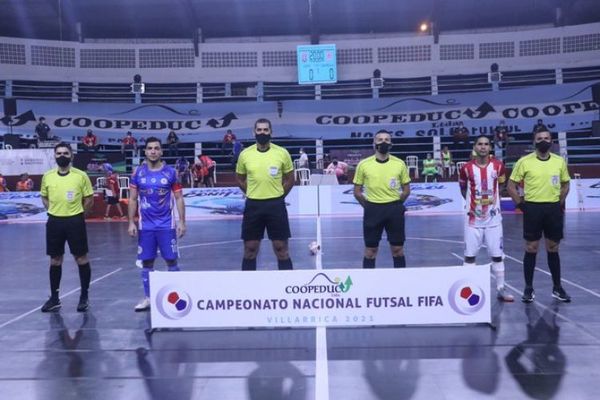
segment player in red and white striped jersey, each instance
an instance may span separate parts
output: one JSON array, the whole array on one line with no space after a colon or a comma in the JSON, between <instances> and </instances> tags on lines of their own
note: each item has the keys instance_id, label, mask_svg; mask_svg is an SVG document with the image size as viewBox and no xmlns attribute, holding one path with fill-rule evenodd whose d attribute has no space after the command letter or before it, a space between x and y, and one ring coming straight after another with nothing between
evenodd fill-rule
<instances>
[{"instance_id":1,"label":"player in red and white striped jersey","mask_svg":"<svg viewBox=\"0 0 600 400\"><path fill-rule=\"evenodd\" d=\"M475 266L475 258L481 247L485 243L489 255L492 259L491 267L496 279L499 300L510 302L514 300L513 296L507 293L505 289L502 218L500 206L500 185L505 183L506 177L504 163L490 156L491 146L489 138L481 134L475 141L474 148L475 158L465 164L459 172L459 181L462 194L466 201L466 208L464 238L465 243L464 266Z\"/></svg>"}]
</instances>

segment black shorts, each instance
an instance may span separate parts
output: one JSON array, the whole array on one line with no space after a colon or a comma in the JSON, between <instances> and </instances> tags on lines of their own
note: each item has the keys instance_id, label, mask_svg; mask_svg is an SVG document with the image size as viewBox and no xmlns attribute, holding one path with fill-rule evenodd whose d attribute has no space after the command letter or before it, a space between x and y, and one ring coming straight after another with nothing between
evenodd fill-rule
<instances>
[{"instance_id":1,"label":"black shorts","mask_svg":"<svg viewBox=\"0 0 600 400\"><path fill-rule=\"evenodd\" d=\"M258 200L246 199L245 207L243 217L241 238L246 241L249 240L261 240L264 236L264 230L266 229L270 240L286 240L290 238L291 234L289 226L288 215L285 202L284 197L274 199Z\"/></svg>"},{"instance_id":2,"label":"black shorts","mask_svg":"<svg viewBox=\"0 0 600 400\"><path fill-rule=\"evenodd\" d=\"M106 203L109 205L115 205L119 203L119 201L118 197L111 196L107 196L106 199Z\"/></svg>"},{"instance_id":3,"label":"black shorts","mask_svg":"<svg viewBox=\"0 0 600 400\"><path fill-rule=\"evenodd\" d=\"M86 228L84 214L68 217L58 217L50 215L46 224L46 239L47 255L53 257L62 256L65 250L64 248L65 242L67 242L71 253L75 256L82 256L88 254L88 245Z\"/></svg>"},{"instance_id":4,"label":"black shorts","mask_svg":"<svg viewBox=\"0 0 600 400\"><path fill-rule=\"evenodd\" d=\"M558 242L563 238L564 216L564 212L561 207L559 202L553 203L538 203L526 202L524 206L523 231L523 236L526 241L537 241L541 239L542 235L547 239Z\"/></svg>"},{"instance_id":5,"label":"black shorts","mask_svg":"<svg viewBox=\"0 0 600 400\"><path fill-rule=\"evenodd\" d=\"M379 246L383 230L385 229L390 244L394 246L403 246L405 239L405 228L404 215L406 210L403 204L399 201L388 203L376 203L366 202L364 207L363 226L363 231L365 246L373 248Z\"/></svg>"}]
</instances>

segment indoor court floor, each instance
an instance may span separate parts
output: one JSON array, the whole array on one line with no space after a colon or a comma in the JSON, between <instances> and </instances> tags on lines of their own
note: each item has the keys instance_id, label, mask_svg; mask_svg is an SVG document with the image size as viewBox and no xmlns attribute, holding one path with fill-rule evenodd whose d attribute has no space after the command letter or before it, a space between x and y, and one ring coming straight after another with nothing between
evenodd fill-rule
<instances>
[{"instance_id":1,"label":"indoor court floor","mask_svg":"<svg viewBox=\"0 0 600 400\"><path fill-rule=\"evenodd\" d=\"M561 246L564 286L574 300L569 304L558 304L551 298L551 280L547 271L545 251L540 252L535 279L536 301L529 305L521 304L523 243L521 239L521 215L507 214L504 219L507 282L516 302L504 304L493 302L492 311L496 331L485 325L336 328L323 329L325 340L317 341L318 329L279 328L149 332L149 313L135 313L132 308L142 297L139 269L135 267L136 241L127 235L125 222L88 223L92 269L91 308L85 315L75 311L79 293L79 279L74 262L69 256L63 267L62 296L63 307L59 313L42 314L39 309L48 296L48 259L45 255L44 224L0 224L0 252L2 259L0 314L0 399L209 399L213 400L330 399L358 400L381 399L598 399L600 344L600 281L598 273L600 212L572 213L566 215L566 238ZM180 241L182 270L239 270L242 254L239 219L188 221L188 234ZM462 265L462 215L408 216L406 224L407 240L405 248L408 268ZM322 218L323 268L360 268L362 260L362 231L360 218ZM291 219L292 235L290 247L295 269L315 269L315 258L309 254L308 244L318 236L316 218ZM264 242L259 257L259 269L276 270L276 262L268 242ZM386 243L382 242L377 267L388 267L393 263ZM487 263L487 255L482 251L477 262Z\"/></svg>"}]
</instances>

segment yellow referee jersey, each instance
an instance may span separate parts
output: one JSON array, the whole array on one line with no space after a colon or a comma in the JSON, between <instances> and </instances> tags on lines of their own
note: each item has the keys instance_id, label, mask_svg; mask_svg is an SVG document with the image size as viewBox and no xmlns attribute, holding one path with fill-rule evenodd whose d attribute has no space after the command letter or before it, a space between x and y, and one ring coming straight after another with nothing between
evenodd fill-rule
<instances>
[{"instance_id":1,"label":"yellow referee jersey","mask_svg":"<svg viewBox=\"0 0 600 400\"><path fill-rule=\"evenodd\" d=\"M271 143L269 149L264 152L259 151L256 144L244 149L240 154L236 168L236 174L247 175L247 189L246 196L250 199L260 200L276 198L284 195L284 190L282 182L282 175L293 171L293 164L289 152L282 147Z\"/></svg>"},{"instance_id":2,"label":"yellow referee jersey","mask_svg":"<svg viewBox=\"0 0 600 400\"><path fill-rule=\"evenodd\" d=\"M406 165L402 160L394 156L390 155L387 161L383 162L377 160L375 155L364 159L358 164L354 179L354 184L363 186L365 190L365 196L368 201L374 203L387 203L400 200L400 196L401 186L411 182Z\"/></svg>"},{"instance_id":3,"label":"yellow referee jersey","mask_svg":"<svg viewBox=\"0 0 600 400\"><path fill-rule=\"evenodd\" d=\"M510 179L516 183L524 181L525 201L534 202L559 202L561 183L570 181L570 178L565 160L561 157L555 154L550 153L550 157L546 160L540 160L535 152L522 157L517 162L511 174Z\"/></svg>"},{"instance_id":4,"label":"yellow referee jersey","mask_svg":"<svg viewBox=\"0 0 600 400\"><path fill-rule=\"evenodd\" d=\"M83 197L93 196L93 190L90 179L85 172L75 168L70 168L68 175L59 175L57 167L46 172L42 178L41 189L41 196L48 198L49 202L48 214L54 216L65 217L77 215L84 212L83 203Z\"/></svg>"}]
</instances>

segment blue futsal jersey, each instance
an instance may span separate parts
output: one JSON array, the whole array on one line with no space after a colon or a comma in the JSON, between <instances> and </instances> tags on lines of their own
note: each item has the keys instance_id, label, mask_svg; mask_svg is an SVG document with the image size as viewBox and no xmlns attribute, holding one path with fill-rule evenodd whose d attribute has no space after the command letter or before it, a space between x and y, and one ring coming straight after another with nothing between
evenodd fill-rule
<instances>
[{"instance_id":1,"label":"blue futsal jersey","mask_svg":"<svg viewBox=\"0 0 600 400\"><path fill-rule=\"evenodd\" d=\"M163 230L175 228L174 207L174 199L173 192L180 191L182 186L177 182L176 171L171 167L165 164L162 169L155 171L150 170L145 162L136 169L131 178L130 186L138 190L139 206L139 230Z\"/></svg>"}]
</instances>

